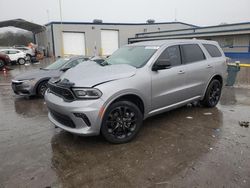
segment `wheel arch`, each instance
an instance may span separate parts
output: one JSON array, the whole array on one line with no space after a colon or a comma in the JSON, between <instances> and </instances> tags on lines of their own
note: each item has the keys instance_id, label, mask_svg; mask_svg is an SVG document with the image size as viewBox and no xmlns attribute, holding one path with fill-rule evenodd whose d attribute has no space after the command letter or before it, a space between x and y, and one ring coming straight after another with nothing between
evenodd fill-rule
<instances>
[{"instance_id":1,"label":"wheel arch","mask_svg":"<svg viewBox=\"0 0 250 188\"><path fill-rule=\"evenodd\" d=\"M145 110L145 102L141 96L137 94L133 93L122 93L124 94L120 94L114 97L109 97L112 99L110 100L104 105L104 109L102 115L103 113L102 117L103 119L103 116L110 105L118 101L123 101L123 100L132 102L134 104L139 108L142 113L142 114L144 118Z\"/></svg>"},{"instance_id":2,"label":"wheel arch","mask_svg":"<svg viewBox=\"0 0 250 188\"><path fill-rule=\"evenodd\" d=\"M37 94L39 85L43 82L48 81L52 78L50 77L45 77L47 78L43 78L38 81L37 82L34 87L34 93Z\"/></svg>"},{"instance_id":3,"label":"wheel arch","mask_svg":"<svg viewBox=\"0 0 250 188\"><path fill-rule=\"evenodd\" d=\"M205 91L203 93L202 100L205 96L205 92L206 93L208 87L212 80L216 79L219 80L223 87L223 78L220 74L216 74L212 76L207 83L206 88L205 86Z\"/></svg>"}]
</instances>

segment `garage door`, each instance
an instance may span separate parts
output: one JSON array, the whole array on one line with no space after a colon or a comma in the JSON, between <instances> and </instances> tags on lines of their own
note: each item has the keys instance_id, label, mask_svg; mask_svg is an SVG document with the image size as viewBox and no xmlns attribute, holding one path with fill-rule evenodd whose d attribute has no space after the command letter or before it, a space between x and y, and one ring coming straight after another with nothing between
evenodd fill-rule
<instances>
[{"instance_id":1,"label":"garage door","mask_svg":"<svg viewBox=\"0 0 250 188\"><path fill-rule=\"evenodd\" d=\"M84 33L68 32L63 32L63 40L64 54L67 55L85 55L85 35Z\"/></svg>"},{"instance_id":2,"label":"garage door","mask_svg":"<svg viewBox=\"0 0 250 188\"><path fill-rule=\"evenodd\" d=\"M102 51L102 55L110 55L116 50L117 50L119 45L118 44L118 31L114 30L101 30L101 43Z\"/></svg>"}]
</instances>

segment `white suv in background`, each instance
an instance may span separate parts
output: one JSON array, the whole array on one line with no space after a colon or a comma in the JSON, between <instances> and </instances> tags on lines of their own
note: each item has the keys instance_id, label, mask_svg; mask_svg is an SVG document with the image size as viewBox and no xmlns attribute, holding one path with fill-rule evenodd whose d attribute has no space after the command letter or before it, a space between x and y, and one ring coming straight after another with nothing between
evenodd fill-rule
<instances>
[{"instance_id":1,"label":"white suv in background","mask_svg":"<svg viewBox=\"0 0 250 188\"><path fill-rule=\"evenodd\" d=\"M23 46L14 46L14 48L22 51L25 53L26 53L27 60L30 61L32 60L30 59L36 55L35 53L35 50L34 50L31 48Z\"/></svg>"},{"instance_id":2,"label":"white suv in background","mask_svg":"<svg viewBox=\"0 0 250 188\"><path fill-rule=\"evenodd\" d=\"M24 65L26 62L26 53L20 50L16 49L0 49L0 52L4 53L9 56L9 57L11 61L12 62L16 62L21 65Z\"/></svg>"}]
</instances>

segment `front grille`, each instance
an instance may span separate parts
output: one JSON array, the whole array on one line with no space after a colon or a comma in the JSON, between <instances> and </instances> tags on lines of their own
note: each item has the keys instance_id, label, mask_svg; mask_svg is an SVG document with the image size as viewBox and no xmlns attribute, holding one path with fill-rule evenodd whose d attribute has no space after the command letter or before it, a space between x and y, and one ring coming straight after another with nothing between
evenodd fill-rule
<instances>
[{"instance_id":1,"label":"front grille","mask_svg":"<svg viewBox=\"0 0 250 188\"><path fill-rule=\"evenodd\" d=\"M49 109L50 112L53 118L60 123L65 126L72 128L76 128L75 124L74 123L71 119L71 118L65 115L59 113L51 109Z\"/></svg>"},{"instance_id":2,"label":"front grille","mask_svg":"<svg viewBox=\"0 0 250 188\"><path fill-rule=\"evenodd\" d=\"M21 82L12 82L12 85L21 85L23 83Z\"/></svg>"},{"instance_id":3,"label":"front grille","mask_svg":"<svg viewBox=\"0 0 250 188\"><path fill-rule=\"evenodd\" d=\"M66 88L60 87L56 85L49 83L48 84L49 92L51 92L60 97L61 97L67 101L73 101L75 98L73 94L69 88Z\"/></svg>"}]
</instances>

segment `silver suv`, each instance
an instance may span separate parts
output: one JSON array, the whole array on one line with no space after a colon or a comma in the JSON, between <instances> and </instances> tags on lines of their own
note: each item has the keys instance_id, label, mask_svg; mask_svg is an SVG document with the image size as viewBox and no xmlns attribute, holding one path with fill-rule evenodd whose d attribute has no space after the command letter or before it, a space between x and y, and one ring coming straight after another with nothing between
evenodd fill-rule
<instances>
[{"instance_id":1,"label":"silver suv","mask_svg":"<svg viewBox=\"0 0 250 188\"><path fill-rule=\"evenodd\" d=\"M119 49L103 63L88 62L81 64L69 70L58 79L49 82L49 88L46 93L45 97L49 111L49 118L56 126L74 134L85 135L97 135L101 133L109 142L116 143L124 143L133 139L138 133L144 119L149 117L184 105L194 101L200 101L205 107L215 107L220 98L224 77L226 70L226 59L223 52L216 41L194 40L173 40L142 42L124 46Z\"/></svg>"}]
</instances>

